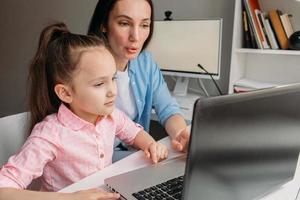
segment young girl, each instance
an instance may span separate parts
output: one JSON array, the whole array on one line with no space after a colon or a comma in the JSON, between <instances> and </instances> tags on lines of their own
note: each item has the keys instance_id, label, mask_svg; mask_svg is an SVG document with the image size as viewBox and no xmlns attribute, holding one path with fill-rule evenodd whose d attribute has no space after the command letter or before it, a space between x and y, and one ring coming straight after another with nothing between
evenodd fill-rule
<instances>
[{"instance_id":1,"label":"young girl","mask_svg":"<svg viewBox=\"0 0 300 200\"><path fill-rule=\"evenodd\" d=\"M111 164L115 136L127 143L143 150L148 158L155 163L167 157L167 151L166 147L155 142L153 138L142 129L140 125L134 123L120 111L114 108L114 104L117 92L115 80L116 70L116 64L113 57L100 39L96 37L74 34L70 33L64 23L58 23L46 27L41 34L38 49L31 65L29 78L31 82L30 107L32 123L31 128L31 134L19 152L10 158L7 164L2 167L0 173L0 199L7 199L11 200L18 199L42 200L55 199L76 199L80 200L97 199L119 199L119 194L105 192L97 189L87 190L69 194L45 192L36 192L24 190L32 180L41 176L42 184L41 191L57 191Z\"/></svg>"}]
</instances>

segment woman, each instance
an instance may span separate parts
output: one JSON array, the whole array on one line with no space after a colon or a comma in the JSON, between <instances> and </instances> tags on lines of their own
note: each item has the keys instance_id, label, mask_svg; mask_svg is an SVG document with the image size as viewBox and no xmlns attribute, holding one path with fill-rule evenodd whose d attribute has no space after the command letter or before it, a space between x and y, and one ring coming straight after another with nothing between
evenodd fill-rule
<instances>
[{"instance_id":1,"label":"woman","mask_svg":"<svg viewBox=\"0 0 300 200\"><path fill-rule=\"evenodd\" d=\"M172 144L173 148L179 151L185 151L189 140L189 132L185 121L177 104L171 96L161 73L157 65L149 53L144 51L151 39L153 31L153 5L151 0L99 0L97 4L89 26L88 34L94 34L100 37L105 37L109 44L112 53L116 61L118 71L117 78L118 88L117 107L122 110L132 119L143 126L146 131L149 131L151 112L152 108L154 108L160 122L165 128L172 140Z\"/></svg>"}]
</instances>

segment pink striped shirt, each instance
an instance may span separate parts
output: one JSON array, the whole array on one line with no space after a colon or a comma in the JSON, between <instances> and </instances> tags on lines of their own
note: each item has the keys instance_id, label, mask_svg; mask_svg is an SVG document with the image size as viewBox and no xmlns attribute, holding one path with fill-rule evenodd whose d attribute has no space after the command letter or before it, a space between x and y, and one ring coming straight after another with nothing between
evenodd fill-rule
<instances>
[{"instance_id":1,"label":"pink striped shirt","mask_svg":"<svg viewBox=\"0 0 300 200\"><path fill-rule=\"evenodd\" d=\"M31 182L35 178L42 176L42 191L57 191L111 164L112 162L113 147L115 136L119 138L128 144L132 144L137 133L142 130L141 126L133 122L123 113L117 109L109 116L104 117L95 125L81 119L70 111L67 107L62 104L59 109L58 113L47 116L44 120L35 126L30 136L20 150L8 160L8 163L3 166L0 171L0 187L26 188Z\"/></svg>"}]
</instances>

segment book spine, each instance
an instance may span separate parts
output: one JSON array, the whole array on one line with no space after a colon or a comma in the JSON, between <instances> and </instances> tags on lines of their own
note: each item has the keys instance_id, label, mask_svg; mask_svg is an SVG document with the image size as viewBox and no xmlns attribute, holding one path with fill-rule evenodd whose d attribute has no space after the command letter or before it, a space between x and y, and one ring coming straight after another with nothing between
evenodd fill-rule
<instances>
[{"instance_id":1,"label":"book spine","mask_svg":"<svg viewBox=\"0 0 300 200\"><path fill-rule=\"evenodd\" d=\"M253 22L254 28L253 28L257 34L258 39L260 40L261 48L269 48L266 41L265 40L263 33L260 28L259 26L259 22L256 16L255 12L256 8L257 10L261 10L260 5L258 1L259 0L245 0L246 2L246 8L248 4L249 10L249 14L251 15L251 19Z\"/></svg>"},{"instance_id":2,"label":"book spine","mask_svg":"<svg viewBox=\"0 0 300 200\"><path fill-rule=\"evenodd\" d=\"M275 34L279 42L280 48L283 49L288 49L288 40L287 35L286 35L282 24L280 18L279 14L277 10L271 10L269 13L269 17L272 25L275 32Z\"/></svg>"},{"instance_id":3,"label":"book spine","mask_svg":"<svg viewBox=\"0 0 300 200\"><path fill-rule=\"evenodd\" d=\"M243 44L244 42L243 47L248 48L253 48L253 44L252 44L250 32L249 27L246 11L244 9L242 14L243 16L243 35L244 33L243 37L244 39Z\"/></svg>"},{"instance_id":4,"label":"book spine","mask_svg":"<svg viewBox=\"0 0 300 200\"><path fill-rule=\"evenodd\" d=\"M255 9L255 17L257 18L259 29L262 34L263 40L262 42L264 49L270 49L269 42L268 43L266 32L265 32L263 23L261 17L261 13L263 12L259 11L261 10Z\"/></svg>"},{"instance_id":5,"label":"book spine","mask_svg":"<svg viewBox=\"0 0 300 200\"><path fill-rule=\"evenodd\" d=\"M286 34L288 38L294 33L294 32L289 16L286 12L285 14L280 15L280 18Z\"/></svg>"},{"instance_id":6,"label":"book spine","mask_svg":"<svg viewBox=\"0 0 300 200\"><path fill-rule=\"evenodd\" d=\"M279 46L277 41L273 30L270 24L270 23L269 19L265 19L265 26L269 39L271 46L272 49L279 49Z\"/></svg>"},{"instance_id":7,"label":"book spine","mask_svg":"<svg viewBox=\"0 0 300 200\"><path fill-rule=\"evenodd\" d=\"M255 22L256 19L253 14L250 6L249 0L244 0L244 2L246 10L248 17L250 23L249 23L254 34L256 43L258 48L261 49L263 49L262 41L262 37L260 33L259 35L258 28L256 20Z\"/></svg>"}]
</instances>

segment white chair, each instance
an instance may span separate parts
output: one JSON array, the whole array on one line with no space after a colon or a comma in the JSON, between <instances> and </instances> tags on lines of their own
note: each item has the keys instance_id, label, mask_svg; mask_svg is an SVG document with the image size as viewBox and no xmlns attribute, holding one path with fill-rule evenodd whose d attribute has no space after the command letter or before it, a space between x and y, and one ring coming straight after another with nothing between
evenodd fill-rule
<instances>
[{"instance_id":1,"label":"white chair","mask_svg":"<svg viewBox=\"0 0 300 200\"><path fill-rule=\"evenodd\" d=\"M27 137L29 125L30 116L28 112L18 113L20 114L11 115L6 117L0 118L0 168L8 161L9 157L16 153L21 146L22 146ZM40 180L36 179L29 185L27 189L34 190L39 190L40 186Z\"/></svg>"},{"instance_id":2,"label":"white chair","mask_svg":"<svg viewBox=\"0 0 300 200\"><path fill-rule=\"evenodd\" d=\"M17 150L21 147L24 142L26 138L26 135L28 132L29 121L30 117L28 112L18 113L20 114L11 115L6 117L0 118L0 167L7 162L8 158L14 154L15 154Z\"/></svg>"}]
</instances>

